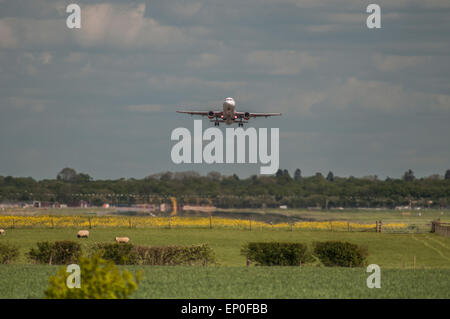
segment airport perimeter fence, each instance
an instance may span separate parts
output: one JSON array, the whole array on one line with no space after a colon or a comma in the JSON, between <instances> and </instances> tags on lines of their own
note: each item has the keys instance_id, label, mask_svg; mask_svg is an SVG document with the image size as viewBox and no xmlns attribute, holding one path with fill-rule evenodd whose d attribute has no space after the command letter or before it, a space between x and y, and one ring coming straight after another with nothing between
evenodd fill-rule
<instances>
[{"instance_id":1,"label":"airport perimeter fence","mask_svg":"<svg viewBox=\"0 0 450 319\"><path fill-rule=\"evenodd\" d=\"M366 232L408 232L411 226L404 223L398 222L381 223L381 220L374 223L361 223L345 221L306 221L273 223L260 221L249 219L225 218L219 217L181 217L177 216L165 217L135 216L136 217L118 216L51 216L47 215L31 216L20 216L14 215L8 216L2 215L0 218L0 228L8 229L23 228L77 228L81 229L106 228L118 227L135 228L158 228L162 229L183 228L216 229L226 228L246 230L286 230L288 231L305 230L342 231L353 232L351 231Z\"/></svg>"}]
</instances>

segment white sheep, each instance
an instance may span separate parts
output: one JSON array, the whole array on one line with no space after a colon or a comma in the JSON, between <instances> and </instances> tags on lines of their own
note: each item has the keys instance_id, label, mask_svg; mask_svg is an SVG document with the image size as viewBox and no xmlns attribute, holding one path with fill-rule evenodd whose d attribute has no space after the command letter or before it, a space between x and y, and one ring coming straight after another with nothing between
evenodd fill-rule
<instances>
[{"instance_id":1,"label":"white sheep","mask_svg":"<svg viewBox=\"0 0 450 319\"><path fill-rule=\"evenodd\" d=\"M81 230L77 233L77 237L80 238L88 238L89 236L89 231L87 230Z\"/></svg>"},{"instance_id":2,"label":"white sheep","mask_svg":"<svg viewBox=\"0 0 450 319\"><path fill-rule=\"evenodd\" d=\"M7 232L3 229L0 229L0 235L5 235L6 233Z\"/></svg>"},{"instance_id":3,"label":"white sheep","mask_svg":"<svg viewBox=\"0 0 450 319\"><path fill-rule=\"evenodd\" d=\"M127 237L115 237L115 241L118 243L128 243L130 239Z\"/></svg>"}]
</instances>

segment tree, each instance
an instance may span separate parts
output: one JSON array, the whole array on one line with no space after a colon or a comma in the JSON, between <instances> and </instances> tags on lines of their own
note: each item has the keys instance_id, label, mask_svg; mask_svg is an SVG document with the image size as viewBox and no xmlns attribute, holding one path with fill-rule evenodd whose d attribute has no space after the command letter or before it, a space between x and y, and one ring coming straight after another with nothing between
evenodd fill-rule
<instances>
[{"instance_id":1,"label":"tree","mask_svg":"<svg viewBox=\"0 0 450 319\"><path fill-rule=\"evenodd\" d=\"M300 180L302 176L301 175L301 170L298 168L297 168L294 173L294 179L295 181L299 181Z\"/></svg>"},{"instance_id":2,"label":"tree","mask_svg":"<svg viewBox=\"0 0 450 319\"><path fill-rule=\"evenodd\" d=\"M67 267L62 267L56 275L50 276L48 289L44 292L46 297L50 299L125 299L130 297L134 291L136 291L142 274L139 272L135 275L126 270L121 271L113 262L100 258L97 254L90 258L81 257L79 263L79 268L80 288L69 288L67 282L71 280L76 282L76 277L67 271Z\"/></svg>"},{"instance_id":3,"label":"tree","mask_svg":"<svg viewBox=\"0 0 450 319\"><path fill-rule=\"evenodd\" d=\"M57 180L61 180L65 182L72 182L76 181L77 177L77 174L75 170L71 168L64 168L58 173L57 178Z\"/></svg>"},{"instance_id":4,"label":"tree","mask_svg":"<svg viewBox=\"0 0 450 319\"><path fill-rule=\"evenodd\" d=\"M212 171L207 174L207 176L208 178L215 181L220 181L221 177L221 174L220 173L215 171Z\"/></svg>"},{"instance_id":5,"label":"tree","mask_svg":"<svg viewBox=\"0 0 450 319\"><path fill-rule=\"evenodd\" d=\"M450 180L450 169L448 169L445 174L445 178L444 176L445 180Z\"/></svg>"},{"instance_id":6,"label":"tree","mask_svg":"<svg viewBox=\"0 0 450 319\"><path fill-rule=\"evenodd\" d=\"M410 169L404 173L403 178L404 181L411 181L415 180L414 172Z\"/></svg>"},{"instance_id":7,"label":"tree","mask_svg":"<svg viewBox=\"0 0 450 319\"><path fill-rule=\"evenodd\" d=\"M282 169L278 169L275 176L278 177L284 176L283 175L283 170Z\"/></svg>"},{"instance_id":8,"label":"tree","mask_svg":"<svg viewBox=\"0 0 450 319\"><path fill-rule=\"evenodd\" d=\"M334 174L330 171L327 176L326 179L331 182L335 181L334 180Z\"/></svg>"},{"instance_id":9,"label":"tree","mask_svg":"<svg viewBox=\"0 0 450 319\"><path fill-rule=\"evenodd\" d=\"M171 180L173 177L173 173L171 172L166 172L162 174L160 178L161 181L166 181L166 182Z\"/></svg>"},{"instance_id":10,"label":"tree","mask_svg":"<svg viewBox=\"0 0 450 319\"><path fill-rule=\"evenodd\" d=\"M79 173L77 176L76 180L79 182L87 182L92 181L92 177L90 175L82 173Z\"/></svg>"}]
</instances>

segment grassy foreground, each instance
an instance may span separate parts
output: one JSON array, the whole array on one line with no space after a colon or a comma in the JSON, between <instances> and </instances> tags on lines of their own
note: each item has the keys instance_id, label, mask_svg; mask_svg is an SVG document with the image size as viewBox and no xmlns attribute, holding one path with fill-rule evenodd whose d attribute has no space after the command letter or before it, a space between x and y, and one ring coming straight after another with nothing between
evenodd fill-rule
<instances>
[{"instance_id":1,"label":"grassy foreground","mask_svg":"<svg viewBox=\"0 0 450 319\"><path fill-rule=\"evenodd\" d=\"M369 263L374 263L383 268L412 268L414 256L416 257L416 268L420 269L441 268L450 269L450 238L429 233L423 234L399 234L364 232L297 231L279 230L256 230L252 231L228 229L146 229L113 228L91 229L89 239L76 239L77 229L71 228L64 229L7 229L7 236L1 236L0 241L6 241L20 246L20 257L17 263L22 264L28 263L25 254L40 241L75 240L87 245L97 242L113 242L115 236L129 236L132 243L142 245L159 245L164 246L173 244L184 245L207 243L214 249L220 266L245 266L245 258L240 255L240 249L243 244L250 241L285 241L300 242L310 244L315 241L336 240L343 240L362 245L366 245L369 250Z\"/></svg>"},{"instance_id":2,"label":"grassy foreground","mask_svg":"<svg viewBox=\"0 0 450 319\"><path fill-rule=\"evenodd\" d=\"M143 278L136 293L131 297L136 298L174 298L178 299L213 298L450 298L450 270L381 270L381 289L367 289L366 280L368 275L363 268L344 269L340 268L306 267L183 267L157 267L153 266L139 267L135 266L131 267L124 267L135 273L138 269L143 269ZM44 291L47 286L49 276L57 272L58 266L38 265L0 265L0 298L44 298Z\"/></svg>"},{"instance_id":3,"label":"grassy foreground","mask_svg":"<svg viewBox=\"0 0 450 319\"><path fill-rule=\"evenodd\" d=\"M193 267L121 266L134 272L142 268L144 277L134 298L450 298L450 239L429 233L419 234L407 234L359 232L301 231L275 230L197 229L161 229L107 228L92 229L89 239L76 239L77 228L55 229L36 229L8 229L6 236L1 236L0 240L16 244L20 247L20 258L16 264L0 265L0 298L43 298L49 276L56 273L60 266L38 265L31 265L24 254L39 241L76 240L87 246L96 242L113 242L114 236L129 236L133 244L148 245L195 244L207 243L214 249L219 266ZM368 289L365 282L369 275L364 268L339 268L317 267L313 265L302 267L245 267L245 258L240 255L240 249L243 244L250 241L287 241L308 243L326 240L343 240L367 246L369 250L368 262L378 264L381 268L381 289ZM416 269L412 270L414 255L416 260Z\"/></svg>"}]
</instances>

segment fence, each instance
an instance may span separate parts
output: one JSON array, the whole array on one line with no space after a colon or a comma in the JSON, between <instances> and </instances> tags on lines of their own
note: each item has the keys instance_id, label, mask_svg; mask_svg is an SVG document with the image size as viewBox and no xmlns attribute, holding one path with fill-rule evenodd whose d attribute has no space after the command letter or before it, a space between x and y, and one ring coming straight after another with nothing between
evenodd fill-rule
<instances>
[{"instance_id":1,"label":"fence","mask_svg":"<svg viewBox=\"0 0 450 319\"><path fill-rule=\"evenodd\" d=\"M170 217L139 217L105 216L42 216L0 216L0 228L90 228L116 227L139 228L207 228L211 229L216 228L228 228L252 230L264 229L283 230L317 230L340 231L375 231L377 224L367 224L342 221L318 221L287 223L269 223L248 219L238 219L215 217L180 217L176 216ZM382 229L403 230L408 226L403 223L384 223Z\"/></svg>"},{"instance_id":2,"label":"fence","mask_svg":"<svg viewBox=\"0 0 450 319\"><path fill-rule=\"evenodd\" d=\"M443 236L450 237L450 223L446 223L440 222L439 220L437 221L433 221L432 224L432 229L431 231Z\"/></svg>"}]
</instances>

